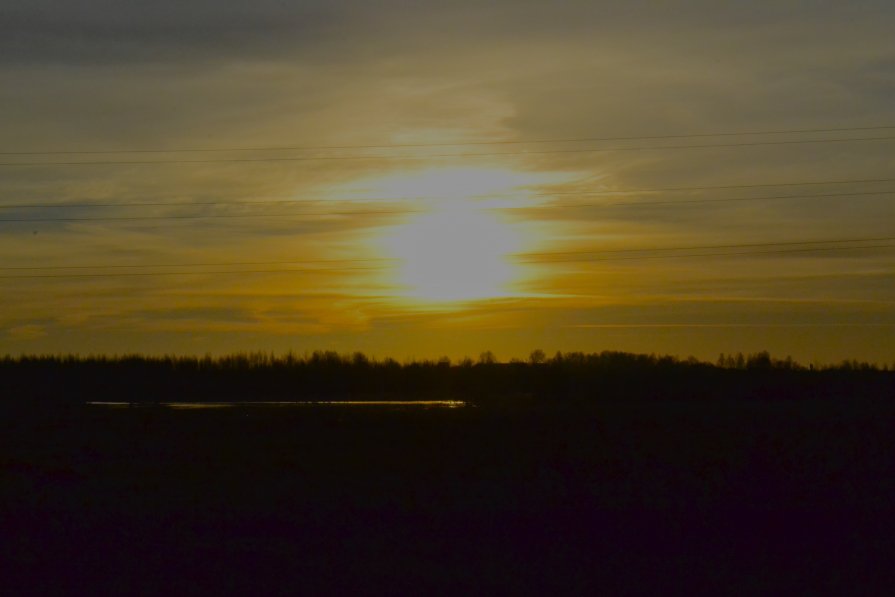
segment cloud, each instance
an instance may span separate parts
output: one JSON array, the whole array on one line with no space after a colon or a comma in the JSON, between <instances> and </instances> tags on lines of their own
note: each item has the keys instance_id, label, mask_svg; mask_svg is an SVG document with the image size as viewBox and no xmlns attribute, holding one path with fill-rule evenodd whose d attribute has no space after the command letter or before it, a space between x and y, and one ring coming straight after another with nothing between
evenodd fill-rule
<instances>
[{"instance_id":1,"label":"cloud","mask_svg":"<svg viewBox=\"0 0 895 597\"><path fill-rule=\"evenodd\" d=\"M45 337L48 333L44 325L32 324L26 324L7 329L7 334L10 339L27 341Z\"/></svg>"},{"instance_id":2,"label":"cloud","mask_svg":"<svg viewBox=\"0 0 895 597\"><path fill-rule=\"evenodd\" d=\"M222 53L249 52L258 56L276 56L287 39L292 46L312 44L333 21L324 5L309 3L291 7L281 2L261 0L241 5L199 0L176 2L164 0L157 2L87 0L76 5L58 0L39 0L6 7L2 18L0 52L5 62L32 64L41 62L107 64L127 62L178 60L201 62L221 60Z\"/></svg>"}]
</instances>

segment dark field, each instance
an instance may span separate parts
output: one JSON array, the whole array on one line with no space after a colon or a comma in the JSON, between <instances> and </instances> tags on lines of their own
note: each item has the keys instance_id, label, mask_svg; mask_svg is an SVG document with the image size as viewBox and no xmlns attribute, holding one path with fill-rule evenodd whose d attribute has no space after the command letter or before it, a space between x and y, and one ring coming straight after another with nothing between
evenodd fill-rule
<instances>
[{"instance_id":1,"label":"dark field","mask_svg":"<svg viewBox=\"0 0 895 597\"><path fill-rule=\"evenodd\" d=\"M140 594L470 594L714 593L719 594L884 594L892 576L895 443L892 434L895 410L887 401L756 402L752 401L617 403L566 406L519 400L456 409L405 407L256 407L189 411L153 407L114 409L82 406L4 407L0 437L2 556L5 593Z\"/></svg>"}]
</instances>

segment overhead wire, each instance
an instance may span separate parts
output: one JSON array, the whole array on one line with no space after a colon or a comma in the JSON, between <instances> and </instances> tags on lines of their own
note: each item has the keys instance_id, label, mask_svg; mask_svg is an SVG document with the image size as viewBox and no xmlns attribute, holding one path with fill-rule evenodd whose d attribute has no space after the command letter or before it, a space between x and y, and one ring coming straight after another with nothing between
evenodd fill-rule
<instances>
[{"instance_id":1,"label":"overhead wire","mask_svg":"<svg viewBox=\"0 0 895 597\"><path fill-rule=\"evenodd\" d=\"M304 156L249 158L180 159L176 160L115 160L0 162L1 167L56 166L83 166L162 165L204 164L219 163L268 163L283 162L369 160L420 160L440 158L458 158L547 155L620 152L635 151L688 150L692 149L729 148L807 144L885 141L895 140L895 136L763 141L728 143L644 146L601 148L589 148L499 152L445 153L437 154L393 155L319 156Z\"/></svg>"},{"instance_id":2,"label":"overhead wire","mask_svg":"<svg viewBox=\"0 0 895 597\"><path fill-rule=\"evenodd\" d=\"M528 256L555 255L581 255L601 253L623 253L669 251L703 250L710 249L731 249L779 246L791 246L815 244L840 244L864 242L872 242L895 241L895 236L886 237L869 237L791 241L725 244L715 245L690 245L667 247L652 247L609 249L591 249L587 250L532 252L524 254Z\"/></svg>"},{"instance_id":3,"label":"overhead wire","mask_svg":"<svg viewBox=\"0 0 895 597\"><path fill-rule=\"evenodd\" d=\"M407 197L322 198L310 199L292 196L288 198L263 198L251 200L205 201L163 201L65 203L66 202L0 204L0 209L78 209L101 208L160 207L194 207L243 205L293 205L302 203L367 202L377 201L388 202L429 200L446 198L446 196L430 195ZM863 179L731 185L641 188L594 191L575 191L533 192L528 191L492 193L476 195L473 198L497 198L522 195L527 198L559 196L610 196L645 193L737 189L804 186L886 183L895 182L895 178L882 178L878 179ZM857 194L834 193L819 195L802 195L806 197L818 197L853 196ZM761 200L765 197L748 197L744 198L721 198L729 201L750 200ZM884 190L863 192L868 195L889 193L895 191ZM785 198L775 196L770 198ZM712 201L701 199L697 201ZM695 200L681 200L686 202Z\"/></svg>"},{"instance_id":4,"label":"overhead wire","mask_svg":"<svg viewBox=\"0 0 895 597\"><path fill-rule=\"evenodd\" d=\"M390 209L361 209L301 211L297 213L249 214L199 214L152 216L106 216L74 217L70 216L48 217L0 218L0 223L43 222L137 221L142 220L181 220L263 218L331 216L348 215L378 215L420 213L427 210L406 208ZM487 209L533 210L550 209L569 209L602 207L670 205L684 205L698 203L727 203L800 199L821 199L882 196L895 194L894 190L864 191L849 193L821 193L786 195L771 195L747 197L727 197L684 199L670 199L654 201L619 201L595 203L546 203L535 205L512 205L488 206ZM146 203L70 204L66 203L6 206L0 206L7 209L77 209L100 208L169 207L188 208L192 207L266 205L291 205L297 207L314 207L308 200L296 199L272 202L264 201L206 201L191 203L161 202ZM349 199L331 201L313 200L316 204L336 202L354 204L358 202ZM411 200L396 198L392 199L381 198L377 199L366 199L362 201L384 201L397 202ZM549 193L534 195L526 195L526 198L551 196Z\"/></svg>"},{"instance_id":5,"label":"overhead wire","mask_svg":"<svg viewBox=\"0 0 895 597\"><path fill-rule=\"evenodd\" d=\"M603 261L669 259L702 257L746 256L755 255L836 251L887 248L895 248L895 244L878 244L874 245L828 247L809 247L763 250L754 250L734 252L716 252L689 254L651 255L596 257L585 259L552 259L534 263L585 263ZM895 271L891 272L895 276Z\"/></svg>"},{"instance_id":6,"label":"overhead wire","mask_svg":"<svg viewBox=\"0 0 895 597\"><path fill-rule=\"evenodd\" d=\"M191 267L220 267L288 265L329 264L365 262L373 262L392 261L392 258L348 258L344 259L326 259L274 261L217 262L183 263L151 264L120 264L98 265L70 265L48 266L0 266L0 271L20 270L99 269L134 268L155 268L174 267L178 268Z\"/></svg>"},{"instance_id":7,"label":"overhead wire","mask_svg":"<svg viewBox=\"0 0 895 597\"><path fill-rule=\"evenodd\" d=\"M696 245L669 247L598 249L583 251L568 251L534 252L515 254L515 258L547 257L551 259L543 260L529 260L528 263L542 263L583 262L641 259L657 259L751 255L887 248L895 248L895 244L880 244L886 242L895 242L895 237L863 237L859 238L708 245ZM27 274L1 274L0 279L129 277L139 276L198 275L227 275L253 273L332 273L344 271L363 271L380 270L383 266L374 267L341 265L325 268L277 269L250 269L148 272L144 271L129 272L51 273ZM225 262L181 264L128 264L60 266L22 266L0 267L0 271L43 271L54 270L131 268L132 269L206 267L240 267L260 265L299 265L399 261L393 258L346 258L345 259L255 262ZM707 251L712 252L654 255L635 255L634 253L660 252ZM580 256L572 259L552 259L552 256ZM844 246L851 243L877 243L872 245ZM725 252L724 249L750 249L746 251ZM838 245L808 247L804 245Z\"/></svg>"},{"instance_id":8,"label":"overhead wire","mask_svg":"<svg viewBox=\"0 0 895 597\"><path fill-rule=\"evenodd\" d=\"M748 136L873 131L895 129L895 125L876 125L874 126L767 130L751 131L731 131L700 133L628 136L607 136L531 139L507 139L447 142L334 145L262 146L250 147L188 147L96 150L45 150L23 151L0 151L0 155L6 156L25 155L93 155L159 153L204 153L237 152L294 151L315 151L357 149L377 149L507 145L619 141Z\"/></svg>"}]
</instances>

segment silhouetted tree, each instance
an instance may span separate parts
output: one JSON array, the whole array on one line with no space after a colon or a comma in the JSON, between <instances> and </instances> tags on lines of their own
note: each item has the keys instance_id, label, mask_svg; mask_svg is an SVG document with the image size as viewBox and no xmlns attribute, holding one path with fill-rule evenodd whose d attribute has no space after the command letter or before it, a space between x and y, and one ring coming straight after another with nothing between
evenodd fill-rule
<instances>
[{"instance_id":1,"label":"silhouetted tree","mask_svg":"<svg viewBox=\"0 0 895 597\"><path fill-rule=\"evenodd\" d=\"M496 355L492 351L488 350L481 353L479 357L479 364L486 365L494 365L497 361Z\"/></svg>"},{"instance_id":2,"label":"silhouetted tree","mask_svg":"<svg viewBox=\"0 0 895 597\"><path fill-rule=\"evenodd\" d=\"M530 364L536 365L543 364L546 360L546 355L544 351L540 349L535 349L530 353L529 360Z\"/></svg>"}]
</instances>

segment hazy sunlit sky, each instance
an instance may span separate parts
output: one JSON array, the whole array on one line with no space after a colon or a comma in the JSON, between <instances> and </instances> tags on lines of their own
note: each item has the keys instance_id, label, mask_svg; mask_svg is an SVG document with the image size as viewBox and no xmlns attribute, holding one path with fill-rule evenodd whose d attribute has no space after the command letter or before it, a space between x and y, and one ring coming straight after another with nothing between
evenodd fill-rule
<instances>
[{"instance_id":1,"label":"hazy sunlit sky","mask_svg":"<svg viewBox=\"0 0 895 597\"><path fill-rule=\"evenodd\" d=\"M402 358L461 357L492 349L502 361L534 350L655 352L714 359L721 352L765 350L807 362L856 358L892 364L895 352L895 3L884 1L625 2L573 1L181 0L0 0L0 353L213 353L326 349Z\"/></svg>"}]
</instances>

